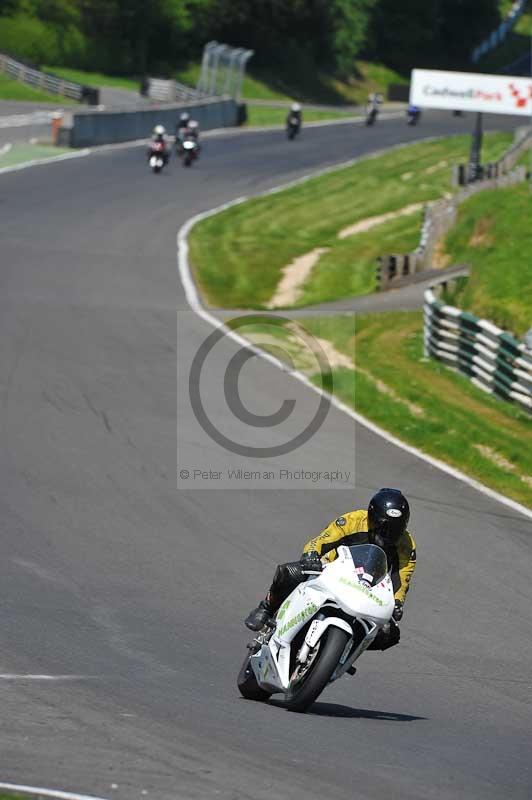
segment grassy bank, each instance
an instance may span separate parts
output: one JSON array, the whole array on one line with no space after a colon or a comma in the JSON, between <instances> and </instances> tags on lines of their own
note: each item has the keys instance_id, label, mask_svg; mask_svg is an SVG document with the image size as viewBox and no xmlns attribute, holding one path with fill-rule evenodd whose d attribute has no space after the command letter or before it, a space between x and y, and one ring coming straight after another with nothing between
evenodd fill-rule
<instances>
[{"instance_id":1,"label":"grassy bank","mask_svg":"<svg viewBox=\"0 0 532 800\"><path fill-rule=\"evenodd\" d=\"M337 242L331 250L323 255L303 286L301 297L293 304L295 308L335 300L342 296L356 296L371 293L377 289L376 274L377 258L385 252L408 252L418 246L422 221L422 211L405 216L377 226L371 230Z\"/></svg>"},{"instance_id":2,"label":"grassy bank","mask_svg":"<svg viewBox=\"0 0 532 800\"><path fill-rule=\"evenodd\" d=\"M62 67L44 66L43 70L70 81L87 86L100 87L109 87L123 89L139 93L139 80L132 78L116 77L94 72L90 72Z\"/></svg>"},{"instance_id":3,"label":"grassy bank","mask_svg":"<svg viewBox=\"0 0 532 800\"><path fill-rule=\"evenodd\" d=\"M40 160L54 158L60 155L73 152L67 148L59 148L52 145L35 145L24 143L13 145L7 152L0 154L0 169L26 163L35 160Z\"/></svg>"},{"instance_id":4,"label":"grassy bank","mask_svg":"<svg viewBox=\"0 0 532 800\"><path fill-rule=\"evenodd\" d=\"M445 242L445 249L450 263L469 263L472 267L469 279L458 283L455 289L447 293L446 300L481 317L486 318L519 336L523 335L532 325L532 229L526 221L532 219L532 198L529 185L525 183L514 187L480 194L472 198L460 207L457 225L452 229Z\"/></svg>"},{"instance_id":5,"label":"grassy bank","mask_svg":"<svg viewBox=\"0 0 532 800\"><path fill-rule=\"evenodd\" d=\"M273 126L277 125L282 126L285 124L288 108L277 108L273 107L248 105L247 109L248 117L247 125L252 126ZM337 112L304 110L304 123L348 118L354 115L347 113Z\"/></svg>"},{"instance_id":6,"label":"grassy bank","mask_svg":"<svg viewBox=\"0 0 532 800\"><path fill-rule=\"evenodd\" d=\"M342 399L352 405L362 414L405 441L462 470L489 486L525 504L532 504L532 439L529 416L515 406L494 399L477 388L465 377L454 373L436 361L423 359L421 313L397 313L357 316L355 337L346 336L346 327L341 318L306 320L306 327L332 342L340 352L355 353L356 373L340 369L334 389Z\"/></svg>"},{"instance_id":7,"label":"grassy bank","mask_svg":"<svg viewBox=\"0 0 532 800\"><path fill-rule=\"evenodd\" d=\"M27 102L46 103L53 103L58 107L69 105L76 105L75 101L61 96L36 89L16 80L13 80L0 73L0 100L11 100Z\"/></svg>"},{"instance_id":8,"label":"grassy bank","mask_svg":"<svg viewBox=\"0 0 532 800\"><path fill-rule=\"evenodd\" d=\"M396 312L367 315L308 318L299 322L305 329L322 341L330 343L327 349L333 373L334 393L358 412L407 443L459 469L488 486L526 505L532 504L532 439L529 416L516 406L496 400L478 389L464 377L451 371L438 362L423 358L421 313ZM321 382L307 353L301 351L298 338L292 335L289 322L284 329L286 348L298 367L307 373L318 386ZM246 330L250 339L264 346L264 333Z\"/></svg>"},{"instance_id":9,"label":"grassy bank","mask_svg":"<svg viewBox=\"0 0 532 800\"><path fill-rule=\"evenodd\" d=\"M241 94L244 99L283 100L296 99L303 102L325 103L335 105L364 103L370 91L379 91L386 95L389 85L393 83L408 83L407 78L380 64L359 60L355 62L355 72L349 80L339 80L317 71L314 64L310 62L297 70L292 70L284 74L273 68L256 71L252 66L246 71ZM176 80L195 87L200 71L200 64L192 64L175 73Z\"/></svg>"},{"instance_id":10,"label":"grassy bank","mask_svg":"<svg viewBox=\"0 0 532 800\"><path fill-rule=\"evenodd\" d=\"M191 259L196 278L208 302L215 306L264 308L274 293L283 268L295 258L318 247L330 248L326 256L318 262L305 289L304 301L317 303L337 299L371 291L374 285L371 271L375 265L374 258L385 249L401 251L417 243L412 219L405 218L374 229L372 233L352 236L341 241L337 235L341 229L366 219L440 197L451 188L451 163L467 160L470 141L466 135L402 147L313 179L276 194L257 198L205 220L194 228L190 237ZM496 159L512 141L510 134L491 134L485 137L485 159Z\"/></svg>"},{"instance_id":11,"label":"grassy bank","mask_svg":"<svg viewBox=\"0 0 532 800\"><path fill-rule=\"evenodd\" d=\"M297 99L304 102L325 103L335 105L365 103L369 91L379 91L386 95L390 83L406 83L407 79L383 65L357 60L353 77L343 81L317 72L313 64L308 64L296 74L292 72L285 76L281 75L273 68L257 72L248 70L245 75L242 90L243 99L273 100L271 101ZM43 70L80 84L97 87L113 87L138 92L139 88L139 79L106 75L98 72L91 72L64 67L44 66ZM200 63L193 63L173 74L176 80L190 86L196 86L200 72ZM261 121L252 124L263 124Z\"/></svg>"}]
</instances>

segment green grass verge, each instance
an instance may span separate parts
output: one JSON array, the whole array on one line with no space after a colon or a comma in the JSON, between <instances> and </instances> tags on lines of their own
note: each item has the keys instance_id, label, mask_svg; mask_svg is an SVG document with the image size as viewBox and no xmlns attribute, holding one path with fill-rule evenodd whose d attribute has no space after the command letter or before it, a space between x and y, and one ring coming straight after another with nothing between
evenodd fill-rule
<instances>
[{"instance_id":1,"label":"green grass verge","mask_svg":"<svg viewBox=\"0 0 532 800\"><path fill-rule=\"evenodd\" d=\"M409 84L410 76L406 77L383 65L365 61L359 60L355 62L357 72L347 83L332 81L333 85L346 102L365 104L369 92L380 92L386 97L390 84Z\"/></svg>"},{"instance_id":2,"label":"green grass verge","mask_svg":"<svg viewBox=\"0 0 532 800\"><path fill-rule=\"evenodd\" d=\"M277 125L281 126L285 124L288 108L278 108L263 106L257 106L247 105L248 120L247 123L250 126L262 126ZM303 110L304 122L309 122L330 120L347 118L353 115L345 112L336 112Z\"/></svg>"},{"instance_id":3,"label":"green grass verge","mask_svg":"<svg viewBox=\"0 0 532 800\"><path fill-rule=\"evenodd\" d=\"M305 283L301 297L294 305L298 307L336 300L340 296L356 296L370 293L376 290L376 259L385 252L408 252L414 249L419 243L422 215L420 211L377 226L370 231L352 236L336 243L329 252L323 255Z\"/></svg>"},{"instance_id":4,"label":"green grass verge","mask_svg":"<svg viewBox=\"0 0 532 800\"><path fill-rule=\"evenodd\" d=\"M357 104L365 102L370 91L379 91L386 94L388 87L391 83L407 83L408 79L396 72L382 65L360 60L355 62L355 74L348 80L344 81L317 72L313 63L302 64L299 69L292 69L285 74L273 69L248 69L244 78L242 93L243 99L282 100L296 99L305 102L336 104ZM192 64L175 73L175 78L185 84L195 86L200 72L200 64Z\"/></svg>"},{"instance_id":5,"label":"green grass verge","mask_svg":"<svg viewBox=\"0 0 532 800\"><path fill-rule=\"evenodd\" d=\"M532 198L529 185L525 183L511 188L482 193L471 198L460 207L457 224L446 238L445 247L452 263L469 263L472 267L469 279L458 283L453 291L447 294L446 300L479 316L487 319L521 337L532 325L532 228L523 222L532 218Z\"/></svg>"},{"instance_id":6,"label":"green grass verge","mask_svg":"<svg viewBox=\"0 0 532 800\"><path fill-rule=\"evenodd\" d=\"M337 170L275 194L257 198L209 218L196 225L190 235L191 260L197 281L209 303L222 307L264 308L274 293L283 268L295 258L317 247L330 247L327 257L313 269L306 299L315 303L351 296L353 291L366 292L373 287L369 275L369 260L383 251L416 244L411 220L393 221L391 231L397 233L397 242L382 225L364 239L359 235L340 241L336 235L343 228L366 218L401 209L410 204L435 199L450 189L451 163L467 160L470 142L469 136L460 136L397 148L375 158L367 158L350 167ZM485 160L495 160L511 142L510 134L491 134L485 137ZM375 248L379 237L382 245Z\"/></svg>"},{"instance_id":7,"label":"green grass verge","mask_svg":"<svg viewBox=\"0 0 532 800\"><path fill-rule=\"evenodd\" d=\"M0 800L28 800L28 795L13 794L11 793L7 794L2 792L0 792Z\"/></svg>"},{"instance_id":8,"label":"green grass verge","mask_svg":"<svg viewBox=\"0 0 532 800\"><path fill-rule=\"evenodd\" d=\"M355 316L313 317L298 321L309 333L332 344L334 349L328 352L333 374L333 391L343 401L364 416L407 443L457 468L486 485L526 505L532 504L532 435L529 415L518 406L495 399L481 391L465 378L436 361L423 359L421 312L397 312ZM290 330L292 323L286 323L283 347L299 369L304 370L317 385L322 385L315 364ZM276 343L264 339L264 328L238 330L267 350ZM342 366L335 358L336 353L346 356L354 366ZM279 345L272 352L279 356Z\"/></svg>"},{"instance_id":9,"label":"green grass verge","mask_svg":"<svg viewBox=\"0 0 532 800\"><path fill-rule=\"evenodd\" d=\"M73 152L69 149L56 147L52 145L45 145L15 144L7 153L0 155L0 168L14 166L38 159L45 159L57 157L59 155Z\"/></svg>"},{"instance_id":10,"label":"green grass verge","mask_svg":"<svg viewBox=\"0 0 532 800\"><path fill-rule=\"evenodd\" d=\"M132 91L138 93L140 83L138 79L104 75L104 74L73 69L62 67L45 66L41 68L46 71L70 81L84 85L96 87L112 87Z\"/></svg>"},{"instance_id":11,"label":"green grass verge","mask_svg":"<svg viewBox=\"0 0 532 800\"><path fill-rule=\"evenodd\" d=\"M0 99L30 102L53 103L58 107L69 105L76 105L75 101L65 97L36 89L23 83L9 78L3 74L0 74Z\"/></svg>"}]
</instances>

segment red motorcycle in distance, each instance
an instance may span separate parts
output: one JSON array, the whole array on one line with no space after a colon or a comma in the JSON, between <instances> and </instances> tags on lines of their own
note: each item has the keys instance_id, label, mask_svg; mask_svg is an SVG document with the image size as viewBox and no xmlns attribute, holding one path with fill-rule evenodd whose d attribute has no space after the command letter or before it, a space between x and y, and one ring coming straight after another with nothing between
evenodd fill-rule
<instances>
[{"instance_id":1,"label":"red motorcycle in distance","mask_svg":"<svg viewBox=\"0 0 532 800\"><path fill-rule=\"evenodd\" d=\"M155 174L159 173L168 161L168 157L166 152L166 148L163 142L153 142L150 147L149 156L149 166Z\"/></svg>"}]
</instances>

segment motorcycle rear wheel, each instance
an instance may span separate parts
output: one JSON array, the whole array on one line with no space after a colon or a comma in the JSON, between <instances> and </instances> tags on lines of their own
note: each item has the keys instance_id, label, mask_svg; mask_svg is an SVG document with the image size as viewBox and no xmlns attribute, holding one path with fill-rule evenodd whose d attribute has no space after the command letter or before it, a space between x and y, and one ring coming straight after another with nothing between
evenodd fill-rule
<instances>
[{"instance_id":1,"label":"motorcycle rear wheel","mask_svg":"<svg viewBox=\"0 0 532 800\"><path fill-rule=\"evenodd\" d=\"M269 699L271 693L262 689L258 684L250 662L250 656L247 655L241 668L237 680L238 688L243 697L250 700L264 701Z\"/></svg>"},{"instance_id":2,"label":"motorcycle rear wheel","mask_svg":"<svg viewBox=\"0 0 532 800\"><path fill-rule=\"evenodd\" d=\"M315 701L327 685L336 668L349 639L348 632L331 625L324 634L320 644L320 649L313 664L300 683L286 694L285 705L288 710L296 712L305 712Z\"/></svg>"}]
</instances>

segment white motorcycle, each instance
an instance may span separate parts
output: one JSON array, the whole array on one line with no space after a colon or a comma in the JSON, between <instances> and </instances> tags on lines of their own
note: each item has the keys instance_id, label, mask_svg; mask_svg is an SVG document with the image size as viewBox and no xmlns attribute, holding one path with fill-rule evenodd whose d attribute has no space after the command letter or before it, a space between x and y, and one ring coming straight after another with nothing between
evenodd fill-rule
<instances>
[{"instance_id":1,"label":"white motorcycle","mask_svg":"<svg viewBox=\"0 0 532 800\"><path fill-rule=\"evenodd\" d=\"M238 677L238 688L245 699L266 700L274 693L284 693L286 707L293 711L305 712L328 685L346 673L355 674L354 663L373 641L380 630L389 626L394 609L394 592L385 553L380 547L371 544L339 546L337 559L325 565L322 572L314 572L289 595L271 622L266 624L248 646L249 651Z\"/></svg>"},{"instance_id":2,"label":"white motorcycle","mask_svg":"<svg viewBox=\"0 0 532 800\"><path fill-rule=\"evenodd\" d=\"M153 142L150 149L149 164L150 167L155 174L160 173L165 164L165 147L163 143L159 142Z\"/></svg>"},{"instance_id":3,"label":"white motorcycle","mask_svg":"<svg viewBox=\"0 0 532 800\"><path fill-rule=\"evenodd\" d=\"M182 162L184 167L189 167L192 165L193 161L197 159L199 154L199 149L198 144L195 140L191 139L185 139L181 145L181 154Z\"/></svg>"}]
</instances>

